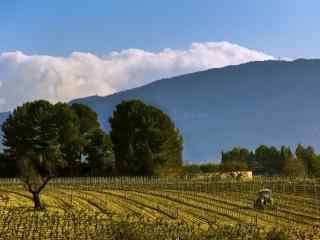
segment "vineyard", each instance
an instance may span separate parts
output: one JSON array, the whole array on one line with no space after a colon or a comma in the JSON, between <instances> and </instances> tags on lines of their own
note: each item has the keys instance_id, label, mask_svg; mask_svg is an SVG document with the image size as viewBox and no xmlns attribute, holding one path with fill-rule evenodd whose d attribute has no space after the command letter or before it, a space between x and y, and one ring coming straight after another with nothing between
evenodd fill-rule
<instances>
[{"instance_id":1,"label":"vineyard","mask_svg":"<svg viewBox=\"0 0 320 240\"><path fill-rule=\"evenodd\" d=\"M49 183L41 195L41 200L47 211L33 211L32 196L25 189L22 183L15 179L0 180L0 239L152 239L207 239L275 239L271 235L283 233L291 239L320 239L320 182L316 179L306 179L258 178L248 182L225 181L221 182L208 179L197 181L189 179L127 178L81 178L55 179ZM257 192L263 188L270 188L274 202L272 209L259 210L253 207Z\"/></svg>"}]
</instances>

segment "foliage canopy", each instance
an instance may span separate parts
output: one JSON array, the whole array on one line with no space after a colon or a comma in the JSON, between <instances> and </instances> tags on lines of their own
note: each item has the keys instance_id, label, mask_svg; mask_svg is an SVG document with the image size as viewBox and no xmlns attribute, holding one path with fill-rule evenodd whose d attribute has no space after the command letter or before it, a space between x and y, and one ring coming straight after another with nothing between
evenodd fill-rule
<instances>
[{"instance_id":1,"label":"foliage canopy","mask_svg":"<svg viewBox=\"0 0 320 240\"><path fill-rule=\"evenodd\" d=\"M132 100L130 101L124 101L117 106L112 116L109 120L112 129L110 135L114 145L115 161L118 172L123 175L153 175L158 174L169 169L179 169L182 165L182 138L169 116L157 108L146 104L138 100Z\"/></svg>"}]
</instances>

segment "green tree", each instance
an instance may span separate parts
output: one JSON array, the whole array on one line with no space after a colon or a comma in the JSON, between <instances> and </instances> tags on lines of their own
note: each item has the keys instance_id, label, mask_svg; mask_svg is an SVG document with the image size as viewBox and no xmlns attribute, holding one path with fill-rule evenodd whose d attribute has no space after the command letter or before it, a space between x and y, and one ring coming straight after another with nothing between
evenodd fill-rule
<instances>
[{"instance_id":1,"label":"green tree","mask_svg":"<svg viewBox=\"0 0 320 240\"><path fill-rule=\"evenodd\" d=\"M293 156L293 155L290 148L287 146L282 146L280 151L281 153L281 157L283 165L282 166L282 174L286 176L296 177L305 175L305 169L304 164L302 159Z\"/></svg>"},{"instance_id":2,"label":"green tree","mask_svg":"<svg viewBox=\"0 0 320 240\"><path fill-rule=\"evenodd\" d=\"M168 169L180 169L182 165L182 138L168 115L153 106L147 105L138 100L132 100L130 101L124 101L117 106L112 116L109 120L112 129L110 134L114 147L116 168L120 174L127 175L150 175L159 174Z\"/></svg>"},{"instance_id":3,"label":"green tree","mask_svg":"<svg viewBox=\"0 0 320 240\"><path fill-rule=\"evenodd\" d=\"M268 170L267 165L268 167L268 161L270 161L269 154L270 156L270 151L268 146L264 145L260 145L255 151L255 170L254 168L255 173L260 174L268 174Z\"/></svg>"},{"instance_id":4,"label":"green tree","mask_svg":"<svg viewBox=\"0 0 320 240\"><path fill-rule=\"evenodd\" d=\"M98 116L96 112L95 112L89 107L83 104L77 103L75 103L71 105L71 108L76 114L78 116L79 122L80 133L83 135L89 132L100 128L100 125L98 120Z\"/></svg>"},{"instance_id":5,"label":"green tree","mask_svg":"<svg viewBox=\"0 0 320 240\"><path fill-rule=\"evenodd\" d=\"M269 160L265 161L264 162L264 168L266 171L268 175L277 175L281 174L281 172L283 165L283 163L280 152L276 147L272 146L269 148L268 155Z\"/></svg>"},{"instance_id":6,"label":"green tree","mask_svg":"<svg viewBox=\"0 0 320 240\"><path fill-rule=\"evenodd\" d=\"M303 145L302 144L298 144L296 148L295 154L297 158L301 160L302 161L304 161L305 155L304 157L305 153L305 149Z\"/></svg>"},{"instance_id":7,"label":"green tree","mask_svg":"<svg viewBox=\"0 0 320 240\"><path fill-rule=\"evenodd\" d=\"M83 149L84 141L81 137L80 128L80 122L78 117L76 113L72 110L68 104L64 103L57 103L54 107L54 122L59 126L58 139L60 146L62 157L65 161L64 170L60 171L63 175L67 176L71 176L78 175L81 161L81 154L80 154Z\"/></svg>"},{"instance_id":8,"label":"green tree","mask_svg":"<svg viewBox=\"0 0 320 240\"><path fill-rule=\"evenodd\" d=\"M305 149L304 159L303 160L306 171L307 174L311 176L314 175L318 175L316 174L317 170L317 163L318 161L317 156L313 147L309 146Z\"/></svg>"},{"instance_id":9,"label":"green tree","mask_svg":"<svg viewBox=\"0 0 320 240\"><path fill-rule=\"evenodd\" d=\"M283 167L284 162L282 154L283 155L288 155L286 154L292 155L291 150L285 147L282 147L282 150L279 151L276 147L273 146L269 147L265 145L260 145L255 151L254 162L255 160L255 173L260 174L272 176L273 175L277 175L281 174Z\"/></svg>"},{"instance_id":10,"label":"green tree","mask_svg":"<svg viewBox=\"0 0 320 240\"><path fill-rule=\"evenodd\" d=\"M17 167L19 171L19 176L26 185L27 189L32 193L35 209L43 209L40 200L40 193L50 179L54 177L58 168L65 164L62 157L61 146L59 140L59 133L61 126L55 120L55 107L47 101L40 100L34 102L28 103L16 108L2 126L4 137L5 152L11 158L17 160Z\"/></svg>"},{"instance_id":11,"label":"green tree","mask_svg":"<svg viewBox=\"0 0 320 240\"><path fill-rule=\"evenodd\" d=\"M249 154L248 158L246 160L246 164L247 164L249 169L251 169L254 173L256 168L257 162L255 160L255 156L254 151L250 151Z\"/></svg>"},{"instance_id":12,"label":"green tree","mask_svg":"<svg viewBox=\"0 0 320 240\"><path fill-rule=\"evenodd\" d=\"M222 169L225 171L241 171L248 170L248 165L247 163L250 156L250 152L247 149L236 147L230 151L226 152L227 153L222 152Z\"/></svg>"},{"instance_id":13,"label":"green tree","mask_svg":"<svg viewBox=\"0 0 320 240\"><path fill-rule=\"evenodd\" d=\"M312 161L310 163L311 175L316 177L320 177L320 156L319 155L315 157L317 158L312 158Z\"/></svg>"},{"instance_id":14,"label":"green tree","mask_svg":"<svg viewBox=\"0 0 320 240\"><path fill-rule=\"evenodd\" d=\"M289 157L285 159L284 165L283 167L283 171L282 171L285 176L295 177L304 176L305 174L305 170L304 165L302 161L298 159L293 157L294 156L289 156Z\"/></svg>"},{"instance_id":15,"label":"green tree","mask_svg":"<svg viewBox=\"0 0 320 240\"><path fill-rule=\"evenodd\" d=\"M293 157L292 151L291 151L290 147L286 146L281 146L280 152L282 160L286 161L284 160L289 159Z\"/></svg>"},{"instance_id":16,"label":"green tree","mask_svg":"<svg viewBox=\"0 0 320 240\"><path fill-rule=\"evenodd\" d=\"M114 156L112 147L112 143L110 137L100 129L96 129L86 136L87 140L86 145L84 149L84 155L85 153L87 163L90 170L90 175L97 176L104 176L113 172L114 168Z\"/></svg>"},{"instance_id":17,"label":"green tree","mask_svg":"<svg viewBox=\"0 0 320 240\"><path fill-rule=\"evenodd\" d=\"M90 142L88 142L96 130L100 130L100 124L98 120L98 116L96 112L94 112L91 108L86 105L79 103L75 103L71 105L71 108L78 118L78 127L80 131L80 137L70 145L68 162L70 163L69 171L69 175L73 176L78 175L82 172L87 171L82 167L88 167L88 162L86 165L83 161L86 153L84 152L86 148L88 152ZM97 148L92 145L91 151L91 155L93 154L92 151Z\"/></svg>"},{"instance_id":18,"label":"green tree","mask_svg":"<svg viewBox=\"0 0 320 240\"><path fill-rule=\"evenodd\" d=\"M320 172L319 173L320 167L320 163L313 147L309 146L306 148L305 148L300 144L299 144L296 149L296 152L295 152L297 159L298 159L304 163L304 167L306 171L307 175L312 176L319 176Z\"/></svg>"}]
</instances>

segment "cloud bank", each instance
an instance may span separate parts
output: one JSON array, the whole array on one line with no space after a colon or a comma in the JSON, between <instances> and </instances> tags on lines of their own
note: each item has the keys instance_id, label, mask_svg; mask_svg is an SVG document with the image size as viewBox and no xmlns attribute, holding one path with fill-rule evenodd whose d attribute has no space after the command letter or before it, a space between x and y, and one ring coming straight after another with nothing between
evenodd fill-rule
<instances>
[{"instance_id":1,"label":"cloud bank","mask_svg":"<svg viewBox=\"0 0 320 240\"><path fill-rule=\"evenodd\" d=\"M68 101L72 99L92 95L108 95L123 90L143 85L159 79L206 69L238 64L247 62L274 59L273 56L237 45L226 42L207 42L205 43L194 43L186 50L165 49L158 52L150 52L139 49L129 49L116 52L112 52L103 56L97 56L91 53L75 52L67 57L58 57L42 55L27 55L20 51L12 52L7 52L0 54L0 112L10 110L26 101L38 99L46 99L53 102L62 101Z\"/></svg>"}]
</instances>

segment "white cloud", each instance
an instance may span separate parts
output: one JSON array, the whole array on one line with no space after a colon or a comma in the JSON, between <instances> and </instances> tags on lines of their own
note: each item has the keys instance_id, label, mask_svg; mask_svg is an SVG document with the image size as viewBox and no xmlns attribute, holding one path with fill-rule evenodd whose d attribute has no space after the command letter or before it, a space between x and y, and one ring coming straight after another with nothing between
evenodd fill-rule
<instances>
[{"instance_id":1,"label":"white cloud","mask_svg":"<svg viewBox=\"0 0 320 240\"><path fill-rule=\"evenodd\" d=\"M37 99L46 99L54 102L59 101L68 101L75 98L98 94L99 95L107 95L119 91L143 85L158 79L210 68L214 68L243 63L251 61L273 59L273 57L264 53L242 47L238 45L225 42L208 42L206 43L193 43L189 49L183 50L165 49L159 52L149 52L138 49L129 49L118 52L112 52L104 56L100 57L90 53L76 52L67 57L57 57L41 55L27 55L21 52L7 52L0 54L0 112L9 110L26 101Z\"/></svg>"}]
</instances>

